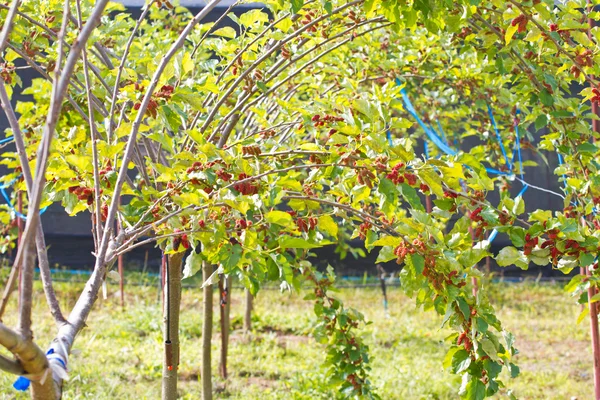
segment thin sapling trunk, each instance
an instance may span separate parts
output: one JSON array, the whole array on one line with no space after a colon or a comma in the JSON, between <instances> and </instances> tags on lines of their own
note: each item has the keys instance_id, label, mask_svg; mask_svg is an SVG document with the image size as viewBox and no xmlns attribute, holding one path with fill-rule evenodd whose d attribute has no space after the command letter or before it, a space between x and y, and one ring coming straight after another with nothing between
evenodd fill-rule
<instances>
[{"instance_id":1,"label":"thin sapling trunk","mask_svg":"<svg viewBox=\"0 0 600 400\"><path fill-rule=\"evenodd\" d=\"M182 262L184 253L171 254L167 257L166 276L166 281L164 287L164 301L163 306L164 328L164 353L162 387L162 400L169 400L177 399L177 388L179 357L179 320L181 297Z\"/></svg>"}]
</instances>

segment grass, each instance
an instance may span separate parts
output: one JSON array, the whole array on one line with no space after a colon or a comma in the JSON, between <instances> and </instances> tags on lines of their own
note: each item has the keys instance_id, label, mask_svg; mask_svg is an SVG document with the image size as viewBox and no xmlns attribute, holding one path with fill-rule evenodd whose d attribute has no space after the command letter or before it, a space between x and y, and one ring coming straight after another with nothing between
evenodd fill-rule
<instances>
[{"instance_id":1,"label":"grass","mask_svg":"<svg viewBox=\"0 0 600 400\"><path fill-rule=\"evenodd\" d=\"M240 332L243 309L243 291L234 289L232 301L232 332L229 356L230 377L226 382L215 376L213 381L217 399L329 399L335 397L335 390L327 387L319 366L324 356L323 348L309 336L314 319L310 304L299 295L267 290L260 292L255 302L254 331L250 340ZM589 342L589 322L575 324L580 308L563 291L560 285L531 283L505 284L496 283L488 287L504 327L515 334L520 352L517 359L523 373L518 378L507 382L520 399L588 399L593 397L591 346ZM161 312L156 286L126 286L126 310L121 310L116 285L108 285L108 298L99 300L88 321L88 326L77 339L69 365L70 379L65 389L64 399L156 399L160 397L161 359ZM346 304L361 310L372 323L363 329L362 333L371 350L372 364L372 379L382 399L456 399L461 380L442 370L442 361L449 344L443 340L450 331L438 329L442 320L433 313L416 310L413 301L402 294L399 288L389 288L390 319L384 316L379 288L342 289L338 294ZM181 330L180 394L183 399L200 399L201 290L184 288ZM36 282L34 329L37 342L46 346L55 330L39 286ZM64 310L71 307L82 284L58 283L57 288ZM0 373L0 398L25 399L28 395L15 392L11 385L15 377ZM218 323L215 318L213 344L213 370L216 376L220 343ZM3 322L11 326L16 324L15 303L12 303ZM219 312L215 294L215 316Z\"/></svg>"}]
</instances>

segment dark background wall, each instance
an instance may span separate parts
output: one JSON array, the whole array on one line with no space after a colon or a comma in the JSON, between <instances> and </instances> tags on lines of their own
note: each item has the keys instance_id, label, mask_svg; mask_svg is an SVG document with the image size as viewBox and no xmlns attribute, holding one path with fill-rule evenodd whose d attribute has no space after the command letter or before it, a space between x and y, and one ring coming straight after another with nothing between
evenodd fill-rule
<instances>
[{"instance_id":1,"label":"dark background wall","mask_svg":"<svg viewBox=\"0 0 600 400\"><path fill-rule=\"evenodd\" d=\"M46 235L51 266L79 269L92 269L94 262L90 215L86 212L70 218L59 205L53 205L43 214L42 219ZM366 271L370 274L375 274L376 251L368 255L366 259L355 259L350 255L344 260L340 261L338 256L334 254L333 247L327 247L316 251L320 265L332 264L342 275L361 275ZM534 152L524 150L522 159L536 161L540 166L526 168L526 180L534 184L561 193L560 186L553 172L557 165L556 155L549 155L549 166ZM147 256L149 270L157 271L160 264L160 252L151 245L134 250L126 255L126 262L130 268L141 269ZM525 193L524 198L527 210L532 211L539 208L557 210L563 207L562 200L558 197L542 192L530 189ZM23 82L23 87L28 87L32 79L38 77L32 69L22 69L19 74ZM230 1L225 1L208 15L208 21L215 21L229 5ZM537 275L541 270L545 276L562 275L558 271L533 266L528 273ZM494 252L510 243L504 235L500 234L491 247ZM141 13L136 0L127 0L125 4L135 17ZM502 268L504 275L519 275L523 272L516 268ZM236 14L240 14L253 7L260 7L257 3L235 8ZM4 113L0 113L0 133L8 126ZM522 185L516 181L511 189L514 196L520 191ZM27 100L27 97L16 91L12 101ZM392 262L385 266L389 272L400 268ZM198 4L197 0L182 2L182 5ZM233 26L231 20L225 19L222 24ZM465 142L462 148L467 148L475 143ZM359 240L352 243L356 247L363 246ZM191 7L190 11L195 14L200 8ZM10 145L3 151L12 151ZM0 167L0 174L7 172ZM492 269L497 268L492 261ZM418 104L414 104L418 111Z\"/></svg>"}]
</instances>

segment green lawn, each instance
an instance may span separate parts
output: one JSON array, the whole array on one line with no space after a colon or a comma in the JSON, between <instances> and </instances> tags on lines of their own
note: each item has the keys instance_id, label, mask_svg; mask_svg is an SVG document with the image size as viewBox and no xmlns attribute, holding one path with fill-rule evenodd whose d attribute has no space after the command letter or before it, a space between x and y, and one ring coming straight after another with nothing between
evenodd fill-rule
<instances>
[{"instance_id":1,"label":"green lawn","mask_svg":"<svg viewBox=\"0 0 600 400\"><path fill-rule=\"evenodd\" d=\"M243 307L243 292L234 289L232 303L233 331L230 344L229 381L214 378L215 398L243 399L332 399L336 392L327 386L319 366L324 355L323 348L312 340L310 333L313 316L310 303L302 300L303 296L270 290L260 292L255 302L254 331L250 340L240 332ZM515 333L520 354L517 359L522 375L508 383L520 399L591 399L593 391L591 347L589 343L588 320L576 326L579 307L558 285L526 283L522 284L493 284L491 288L493 300L506 328ZM156 399L160 397L161 355L161 311L156 287L126 287L127 308L123 312L119 305L116 285L109 285L108 300L99 300L88 322L89 327L77 338L70 364L70 379L66 387L64 399ZM415 309L414 302L403 295L399 288L389 289L390 319L384 316L379 289L344 289L338 294L347 304L361 310L372 323L363 330L364 338L371 348L373 381L383 399L456 399L460 380L443 371L442 362L448 343L442 341L449 331L439 329L441 319L431 312L424 313ZM180 369L182 398L199 399L200 393L201 290L184 289L181 325L182 353ZM36 285L35 334L39 344L48 344L54 329L39 285ZM0 373L0 397L5 398L28 398L12 389L13 376ZM75 301L74 285L62 284L56 286L65 308ZM213 367L216 375L219 344L218 324L215 319L213 345ZM11 326L16 323L15 306L13 302L4 322Z\"/></svg>"}]
</instances>

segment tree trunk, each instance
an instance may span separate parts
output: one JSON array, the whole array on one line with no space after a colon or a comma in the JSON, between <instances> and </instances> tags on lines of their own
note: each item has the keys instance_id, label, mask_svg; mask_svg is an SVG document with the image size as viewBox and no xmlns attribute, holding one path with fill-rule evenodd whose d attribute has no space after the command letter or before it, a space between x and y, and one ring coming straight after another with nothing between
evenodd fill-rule
<instances>
[{"instance_id":1,"label":"tree trunk","mask_svg":"<svg viewBox=\"0 0 600 400\"><path fill-rule=\"evenodd\" d=\"M231 288L232 277L230 276L225 279L221 278L219 283L221 295L220 313L221 323L221 348L219 370L220 374L223 379L227 379L227 360L228 344L230 328L230 316ZM225 293L223 298L223 290L225 288ZM223 288L223 282L225 282L225 287Z\"/></svg>"},{"instance_id":2,"label":"tree trunk","mask_svg":"<svg viewBox=\"0 0 600 400\"><path fill-rule=\"evenodd\" d=\"M20 334L14 331L0 323L0 346L3 346L16 356L23 371L21 373L32 375L32 388L31 395L33 400L53 400L57 398L58 394L55 390L54 382L51 371L48 371L49 363L45 354L33 341L26 339ZM46 370L47 372L46 380L44 385L39 384L39 380L43 375Z\"/></svg>"},{"instance_id":3,"label":"tree trunk","mask_svg":"<svg viewBox=\"0 0 600 400\"><path fill-rule=\"evenodd\" d=\"M212 400L211 350L212 329L213 315L213 288L211 283L203 288L203 316L202 339L202 365L201 369L202 389L202 400ZM203 281L206 282L210 277L212 275L213 269L212 265L204 261L202 270L203 274Z\"/></svg>"},{"instance_id":4,"label":"tree trunk","mask_svg":"<svg viewBox=\"0 0 600 400\"><path fill-rule=\"evenodd\" d=\"M251 316L252 318L253 301L253 297L249 290L246 287L245 292L245 302L244 325L244 330L246 333L250 333L252 327Z\"/></svg>"},{"instance_id":5,"label":"tree trunk","mask_svg":"<svg viewBox=\"0 0 600 400\"><path fill-rule=\"evenodd\" d=\"M177 388L179 357L179 319L181 296L182 260L185 253L176 253L168 256L167 263L166 281L164 287L164 301L163 305L164 331L164 353L162 387L162 400L172 400L177 399Z\"/></svg>"},{"instance_id":6,"label":"tree trunk","mask_svg":"<svg viewBox=\"0 0 600 400\"><path fill-rule=\"evenodd\" d=\"M31 400L52 400L60 398L60 392L55 384L54 380L52 378L52 374L50 371L43 385L39 382L31 382Z\"/></svg>"}]
</instances>

